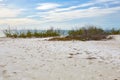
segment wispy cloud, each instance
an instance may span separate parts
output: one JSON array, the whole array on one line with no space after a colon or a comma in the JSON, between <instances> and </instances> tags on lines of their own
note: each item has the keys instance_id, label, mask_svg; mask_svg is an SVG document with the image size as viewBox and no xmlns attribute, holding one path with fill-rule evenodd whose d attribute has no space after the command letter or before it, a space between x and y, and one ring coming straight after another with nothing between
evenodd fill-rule
<instances>
[{"instance_id":1,"label":"wispy cloud","mask_svg":"<svg viewBox=\"0 0 120 80\"><path fill-rule=\"evenodd\" d=\"M106 2L116 1L118 0L94 0L97 2L101 2L105 3Z\"/></svg>"},{"instance_id":2,"label":"wispy cloud","mask_svg":"<svg viewBox=\"0 0 120 80\"><path fill-rule=\"evenodd\" d=\"M60 6L59 4L55 3L41 3L43 4L39 4L39 6L35 9L42 10L54 9Z\"/></svg>"},{"instance_id":3,"label":"wispy cloud","mask_svg":"<svg viewBox=\"0 0 120 80\"><path fill-rule=\"evenodd\" d=\"M5 18L16 17L20 14L21 14L23 10L21 9L16 9L3 7L0 7L0 18Z\"/></svg>"},{"instance_id":4,"label":"wispy cloud","mask_svg":"<svg viewBox=\"0 0 120 80\"><path fill-rule=\"evenodd\" d=\"M56 12L47 12L42 16L45 20L54 21L62 21L76 19L85 18L90 17L103 16L109 14L114 13L120 10L120 7L108 8L102 9L104 8L95 7L91 7L87 9L78 10L77 8L77 10L73 10L65 12L61 12L57 13L58 12L54 13Z\"/></svg>"},{"instance_id":5,"label":"wispy cloud","mask_svg":"<svg viewBox=\"0 0 120 80\"><path fill-rule=\"evenodd\" d=\"M10 19L4 19L0 20L0 23L4 24L17 25L24 24L28 24L33 23L34 24L38 24L42 23L42 21L34 20L36 19L24 18L10 18L12 19L8 18Z\"/></svg>"},{"instance_id":6,"label":"wispy cloud","mask_svg":"<svg viewBox=\"0 0 120 80\"><path fill-rule=\"evenodd\" d=\"M68 22L72 20L79 20L79 21L83 19L89 18L100 17L110 15L114 13L119 13L120 11L120 1L118 0L92 0L82 1L84 2L77 1L80 2L75 4L70 3L69 5L65 4L62 4L64 1L61 3L59 1L59 5L58 3L46 1L41 3L40 1L36 3L35 2L33 3L26 3L27 5L22 6L22 5L18 7L16 3L18 3L19 2L15 2L16 5L10 4L13 6L11 7L6 4L5 4L3 0L0 0L0 24L32 24L38 24L49 23L53 22L55 24L59 23L57 22L61 22L63 23ZM21 1L25 2L28 0L22 0ZM28 10L26 11L24 11L24 8ZM86 20L89 21L89 20L90 19ZM32 0L30 1L32 2ZM104 17L103 18L104 20Z\"/></svg>"},{"instance_id":7,"label":"wispy cloud","mask_svg":"<svg viewBox=\"0 0 120 80\"><path fill-rule=\"evenodd\" d=\"M3 0L0 0L1 3Z\"/></svg>"},{"instance_id":8,"label":"wispy cloud","mask_svg":"<svg viewBox=\"0 0 120 80\"><path fill-rule=\"evenodd\" d=\"M59 12L72 10L78 8L87 7L95 4L93 3L87 3L85 4L81 4L76 6L72 6L67 8L58 8L51 11L53 12Z\"/></svg>"},{"instance_id":9,"label":"wispy cloud","mask_svg":"<svg viewBox=\"0 0 120 80\"><path fill-rule=\"evenodd\" d=\"M58 8L46 11L47 12L43 12L37 13L37 17L39 15L42 19L43 20L51 21L55 22L64 21L69 20L67 21L71 20L84 18L95 17L104 16L112 13L116 13L116 12L120 11L120 6L112 7L108 8L110 7L106 7L106 5L105 6L96 6L99 4L103 4L107 2L111 2L109 3L107 3L108 5L115 4L116 1L115 1L111 0L105 0L107 1L101 0L94 0L94 2L91 2L91 1L87 3L81 4L75 6L71 6L66 8ZM118 0L117 1L117 2L119 2ZM88 8L83 8L86 7Z\"/></svg>"}]
</instances>

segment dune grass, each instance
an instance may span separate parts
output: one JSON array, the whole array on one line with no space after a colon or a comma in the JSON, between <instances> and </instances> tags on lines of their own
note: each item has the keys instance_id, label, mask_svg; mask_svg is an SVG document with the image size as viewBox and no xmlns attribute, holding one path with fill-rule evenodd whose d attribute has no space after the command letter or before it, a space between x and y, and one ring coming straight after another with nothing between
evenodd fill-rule
<instances>
[{"instance_id":1,"label":"dune grass","mask_svg":"<svg viewBox=\"0 0 120 80\"><path fill-rule=\"evenodd\" d=\"M26 32L20 32L17 30L11 31L13 30L7 29L9 30L5 30L3 31L6 36L6 37L19 38L31 38L35 37L36 38L47 37L51 37L60 36L60 34L58 30L50 29L47 30L43 32L40 32L36 30L34 32L29 30Z\"/></svg>"}]
</instances>

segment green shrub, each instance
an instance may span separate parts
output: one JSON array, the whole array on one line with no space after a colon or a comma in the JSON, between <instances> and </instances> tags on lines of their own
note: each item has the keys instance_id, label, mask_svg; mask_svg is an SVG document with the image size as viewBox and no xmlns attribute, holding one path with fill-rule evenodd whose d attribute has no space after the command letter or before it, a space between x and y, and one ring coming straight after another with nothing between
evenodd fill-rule
<instances>
[{"instance_id":1,"label":"green shrub","mask_svg":"<svg viewBox=\"0 0 120 80\"><path fill-rule=\"evenodd\" d=\"M105 31L102 29L95 26L90 26L92 25L89 26L80 28L80 29L75 30L71 30L67 33L70 35L66 36L72 39L81 40L97 40L106 39L107 35Z\"/></svg>"},{"instance_id":2,"label":"green shrub","mask_svg":"<svg viewBox=\"0 0 120 80\"><path fill-rule=\"evenodd\" d=\"M27 33L21 32L20 33L18 36L20 38L26 38L27 37L26 34Z\"/></svg>"},{"instance_id":3,"label":"green shrub","mask_svg":"<svg viewBox=\"0 0 120 80\"><path fill-rule=\"evenodd\" d=\"M17 33L13 33L12 36L13 38L17 38L19 34Z\"/></svg>"},{"instance_id":4,"label":"green shrub","mask_svg":"<svg viewBox=\"0 0 120 80\"><path fill-rule=\"evenodd\" d=\"M39 36L40 38L40 35L37 31L36 29L33 34L33 36L38 38Z\"/></svg>"},{"instance_id":5,"label":"green shrub","mask_svg":"<svg viewBox=\"0 0 120 80\"><path fill-rule=\"evenodd\" d=\"M110 34L111 34L115 35L120 34L120 30L115 30L113 27L111 31L110 29Z\"/></svg>"},{"instance_id":6,"label":"green shrub","mask_svg":"<svg viewBox=\"0 0 120 80\"><path fill-rule=\"evenodd\" d=\"M12 37L12 34L10 30L4 30L3 32L6 36L7 37Z\"/></svg>"},{"instance_id":7,"label":"green shrub","mask_svg":"<svg viewBox=\"0 0 120 80\"><path fill-rule=\"evenodd\" d=\"M75 30L71 30L67 33L71 36L82 35L90 35L99 34L103 34L104 32L104 30L100 28L98 28L95 26L87 26L89 27L85 27Z\"/></svg>"},{"instance_id":8,"label":"green shrub","mask_svg":"<svg viewBox=\"0 0 120 80\"><path fill-rule=\"evenodd\" d=\"M56 30L50 29L46 31L44 35L47 37L57 36L61 36L60 35Z\"/></svg>"},{"instance_id":9,"label":"green shrub","mask_svg":"<svg viewBox=\"0 0 120 80\"><path fill-rule=\"evenodd\" d=\"M29 29L26 34L26 37L31 38L33 35L31 31Z\"/></svg>"}]
</instances>

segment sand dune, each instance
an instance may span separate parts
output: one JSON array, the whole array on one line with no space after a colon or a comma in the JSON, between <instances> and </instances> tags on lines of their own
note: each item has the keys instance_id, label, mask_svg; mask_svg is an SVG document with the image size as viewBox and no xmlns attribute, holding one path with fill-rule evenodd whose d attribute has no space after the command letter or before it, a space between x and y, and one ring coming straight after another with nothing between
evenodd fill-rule
<instances>
[{"instance_id":1,"label":"sand dune","mask_svg":"<svg viewBox=\"0 0 120 80\"><path fill-rule=\"evenodd\" d=\"M116 37L115 35L113 40L103 41L54 41L47 41L43 39L38 38L26 39L14 39L4 38L0 38L0 80L120 80L120 37L118 34Z\"/></svg>"}]
</instances>

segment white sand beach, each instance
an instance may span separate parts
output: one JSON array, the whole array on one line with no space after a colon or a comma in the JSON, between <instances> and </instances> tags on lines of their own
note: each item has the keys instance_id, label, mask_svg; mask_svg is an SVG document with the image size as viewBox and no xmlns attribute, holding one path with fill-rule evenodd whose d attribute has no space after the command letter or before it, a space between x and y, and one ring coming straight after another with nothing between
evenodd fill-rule
<instances>
[{"instance_id":1,"label":"white sand beach","mask_svg":"<svg viewBox=\"0 0 120 80\"><path fill-rule=\"evenodd\" d=\"M0 37L5 37L5 35L1 29L0 32Z\"/></svg>"},{"instance_id":2,"label":"white sand beach","mask_svg":"<svg viewBox=\"0 0 120 80\"><path fill-rule=\"evenodd\" d=\"M22 39L20 39L0 38L0 80L120 80L120 36L116 35L115 37L114 35L114 39L105 41L48 41L40 38Z\"/></svg>"}]
</instances>

